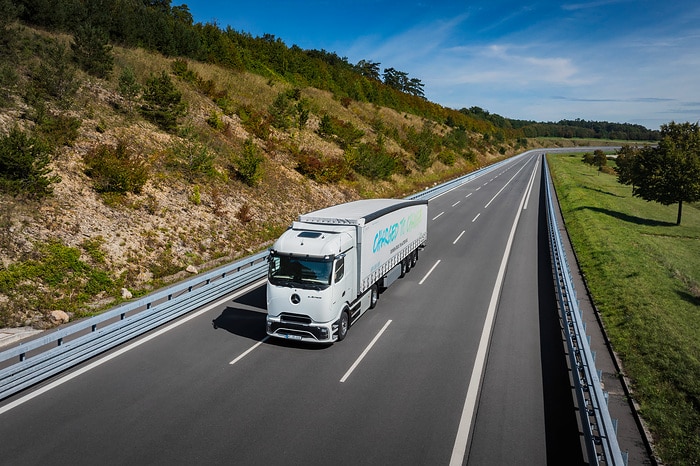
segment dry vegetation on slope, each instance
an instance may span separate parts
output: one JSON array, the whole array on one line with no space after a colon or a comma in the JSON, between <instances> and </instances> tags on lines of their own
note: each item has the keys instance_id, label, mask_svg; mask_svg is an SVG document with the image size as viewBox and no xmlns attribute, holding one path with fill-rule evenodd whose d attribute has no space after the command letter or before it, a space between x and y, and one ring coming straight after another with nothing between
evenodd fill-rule
<instances>
[{"instance_id":1,"label":"dry vegetation on slope","mask_svg":"<svg viewBox=\"0 0 700 466\"><path fill-rule=\"evenodd\" d=\"M327 92L310 88L295 90L284 82L199 63L170 59L143 50L114 48L114 69L110 79L101 80L76 71L77 91L68 106L47 99L44 110L64 122L79 121L76 134L54 150L50 169L61 181L53 185L53 194L42 199L0 194L0 326L52 326L51 311L62 310L77 318L118 303L125 288L137 296L182 276L188 265L203 269L261 250L300 213L362 197L399 197L516 151L507 141L495 146L485 142L482 134L469 134L464 151L456 153L434 145L428 166L418 166L415 156L406 150L408 138L421 134L446 135L452 128L367 103L340 101ZM139 95L131 102L120 90L120 76L131 69L142 91L149 78L166 73L187 104L175 131L164 131L141 116ZM123 193L99 192L85 162L101 148L112 154L122 152L147 168L147 182L139 189ZM15 128L30 134L41 131L36 104L30 104L22 95L39 64L38 57L18 71L18 79L0 117L0 136ZM367 178L351 168L357 144L385 152L397 164L391 175ZM308 119L301 125L291 116L290 125L269 125L276 99L284 93L295 96L289 107L306 110ZM71 38L19 28L27 48L44 49L56 42L67 46ZM341 138L319 134L324 117L352 129L362 137L345 146ZM241 177L241 160L250 153L262 156L256 179ZM338 170L324 177L320 167Z\"/></svg>"}]
</instances>

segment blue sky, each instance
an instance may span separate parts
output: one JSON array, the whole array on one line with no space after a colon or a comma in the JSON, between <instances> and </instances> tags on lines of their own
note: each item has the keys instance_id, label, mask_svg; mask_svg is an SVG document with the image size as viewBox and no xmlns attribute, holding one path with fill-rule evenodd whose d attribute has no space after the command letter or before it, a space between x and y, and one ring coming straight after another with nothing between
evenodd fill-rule
<instances>
[{"instance_id":1,"label":"blue sky","mask_svg":"<svg viewBox=\"0 0 700 466\"><path fill-rule=\"evenodd\" d=\"M310 0L306 1L274 0L255 1L191 0L186 2L173 1L173 5L187 4L196 22L212 22L257 36L273 34L290 46L334 52L354 64L363 59L380 63L380 71L392 67L422 81L427 99L455 109L476 106L509 118L542 121L581 118L587 120L636 123L655 129L670 121L694 123L700 121L700 3L696 0L574 0L570 2L493 0L472 1L422 0L389 1L375 0Z\"/></svg>"}]
</instances>

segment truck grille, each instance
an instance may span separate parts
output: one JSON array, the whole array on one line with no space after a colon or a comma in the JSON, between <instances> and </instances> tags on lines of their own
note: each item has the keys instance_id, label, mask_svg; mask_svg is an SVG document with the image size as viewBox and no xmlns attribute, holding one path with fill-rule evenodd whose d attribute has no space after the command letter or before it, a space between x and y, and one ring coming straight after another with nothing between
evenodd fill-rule
<instances>
[{"instance_id":1,"label":"truck grille","mask_svg":"<svg viewBox=\"0 0 700 466\"><path fill-rule=\"evenodd\" d=\"M299 314L287 313L281 313L280 318L282 322L295 323L306 324L308 325L312 323L312 319L308 316Z\"/></svg>"}]
</instances>

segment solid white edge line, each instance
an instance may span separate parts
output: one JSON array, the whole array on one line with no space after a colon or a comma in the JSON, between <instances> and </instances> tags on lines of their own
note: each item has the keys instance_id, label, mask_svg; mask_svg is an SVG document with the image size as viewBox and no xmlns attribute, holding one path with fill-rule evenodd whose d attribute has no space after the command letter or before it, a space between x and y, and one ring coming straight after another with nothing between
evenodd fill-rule
<instances>
[{"instance_id":1,"label":"solid white edge line","mask_svg":"<svg viewBox=\"0 0 700 466\"><path fill-rule=\"evenodd\" d=\"M199 316L222 304L250 291L262 284L264 280L259 280L248 286L211 304L192 314L188 314L187 316L124 347L83 367L44 386L33 392L21 397L14 401L4 406L0 407L0 415L73 379L145 343Z\"/></svg>"},{"instance_id":2,"label":"solid white edge line","mask_svg":"<svg viewBox=\"0 0 700 466\"><path fill-rule=\"evenodd\" d=\"M423 279L417 284L422 285L441 261L442 260L437 260L437 261L433 266L426 274L423 278Z\"/></svg>"},{"instance_id":3,"label":"solid white edge line","mask_svg":"<svg viewBox=\"0 0 700 466\"><path fill-rule=\"evenodd\" d=\"M458 236L453 242L453 245L457 243L461 237L465 234L465 231L462 231Z\"/></svg>"},{"instance_id":4,"label":"solid white edge line","mask_svg":"<svg viewBox=\"0 0 700 466\"><path fill-rule=\"evenodd\" d=\"M377 334L357 359L340 380L340 383L344 383L368 353L381 336L393 320L388 320L381 330Z\"/></svg>"},{"instance_id":5,"label":"solid white edge line","mask_svg":"<svg viewBox=\"0 0 700 466\"><path fill-rule=\"evenodd\" d=\"M512 246L518 222L522 211L525 195L523 195L512 226L493 290L480 340L476 357L470 380L450 461L450 466L462 465L465 456L472 423L475 411L490 342L492 330L496 314L496 310L508 260Z\"/></svg>"}]
</instances>

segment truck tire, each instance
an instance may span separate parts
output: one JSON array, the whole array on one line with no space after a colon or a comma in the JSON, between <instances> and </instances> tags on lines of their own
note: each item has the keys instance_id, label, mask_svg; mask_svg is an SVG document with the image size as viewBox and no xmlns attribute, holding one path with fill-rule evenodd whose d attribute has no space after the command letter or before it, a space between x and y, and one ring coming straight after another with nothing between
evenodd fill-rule
<instances>
[{"instance_id":1,"label":"truck tire","mask_svg":"<svg viewBox=\"0 0 700 466\"><path fill-rule=\"evenodd\" d=\"M377 284L376 284L371 287L370 292L370 302L369 309L373 309L375 308L379 298L379 289Z\"/></svg>"},{"instance_id":2,"label":"truck tire","mask_svg":"<svg viewBox=\"0 0 700 466\"><path fill-rule=\"evenodd\" d=\"M338 330L337 341L339 342L343 340L346 336L350 325L349 318L348 310L344 310L341 315L338 326Z\"/></svg>"},{"instance_id":3,"label":"truck tire","mask_svg":"<svg viewBox=\"0 0 700 466\"><path fill-rule=\"evenodd\" d=\"M412 257L411 262L412 260L412 267L416 267L415 266L418 260L418 249L415 249L413 253L411 257Z\"/></svg>"}]
</instances>

